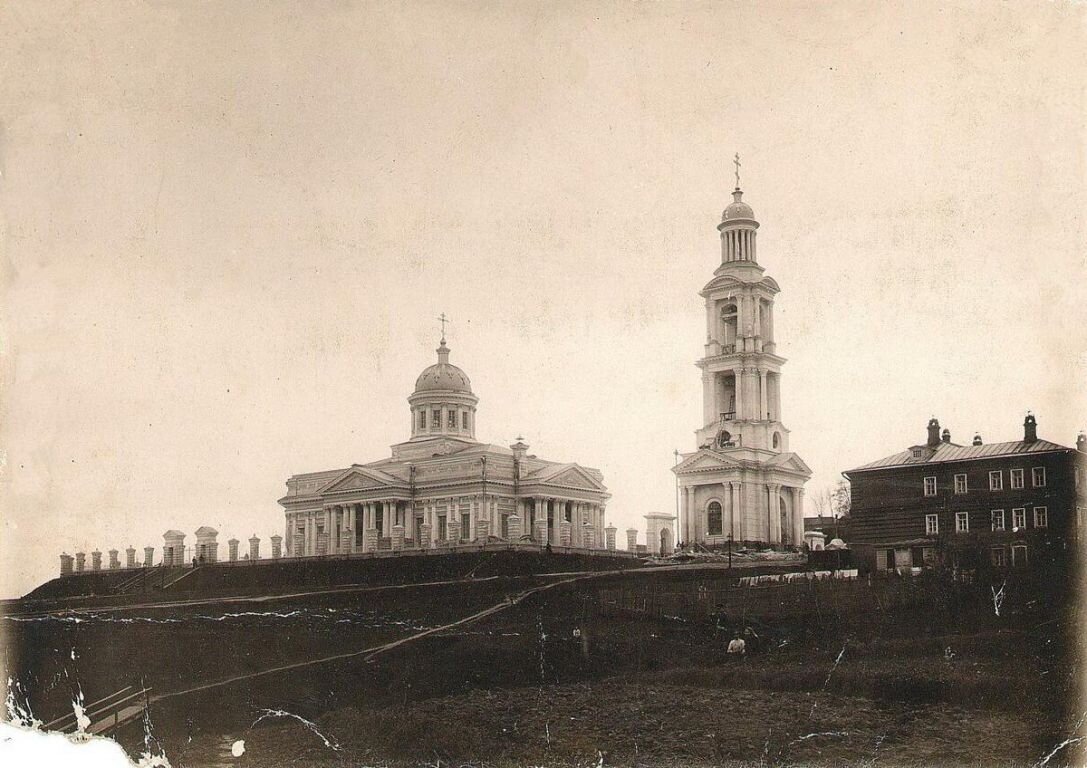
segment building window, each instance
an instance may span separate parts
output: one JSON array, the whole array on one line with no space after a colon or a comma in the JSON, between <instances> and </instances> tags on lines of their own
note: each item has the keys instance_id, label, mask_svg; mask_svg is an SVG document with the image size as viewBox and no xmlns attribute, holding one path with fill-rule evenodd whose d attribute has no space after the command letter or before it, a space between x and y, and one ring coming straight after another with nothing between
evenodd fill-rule
<instances>
[{"instance_id":1,"label":"building window","mask_svg":"<svg viewBox=\"0 0 1087 768\"><path fill-rule=\"evenodd\" d=\"M968 512L956 512L956 533L964 533L969 531L969 519Z\"/></svg>"},{"instance_id":2,"label":"building window","mask_svg":"<svg viewBox=\"0 0 1087 768\"><path fill-rule=\"evenodd\" d=\"M447 424L449 429L456 429L457 423L457 415L456 411L450 410L447 414Z\"/></svg>"},{"instance_id":3,"label":"building window","mask_svg":"<svg viewBox=\"0 0 1087 768\"><path fill-rule=\"evenodd\" d=\"M1011 546L1011 559L1013 567L1027 565L1027 546L1024 544L1020 544Z\"/></svg>"},{"instance_id":4,"label":"building window","mask_svg":"<svg viewBox=\"0 0 1087 768\"><path fill-rule=\"evenodd\" d=\"M707 531L708 535L722 535L722 510L721 505L715 501L709 504L707 508Z\"/></svg>"},{"instance_id":5,"label":"building window","mask_svg":"<svg viewBox=\"0 0 1087 768\"><path fill-rule=\"evenodd\" d=\"M921 458L923 455L923 449L916 447L912 449L912 454L913 458Z\"/></svg>"},{"instance_id":6,"label":"building window","mask_svg":"<svg viewBox=\"0 0 1087 768\"><path fill-rule=\"evenodd\" d=\"M1002 473L1001 471L994 471L989 473L989 480L990 490L995 491L1003 490Z\"/></svg>"},{"instance_id":7,"label":"building window","mask_svg":"<svg viewBox=\"0 0 1087 768\"><path fill-rule=\"evenodd\" d=\"M991 561L993 566L998 567L1006 567L1006 551L1004 547L993 547L991 550Z\"/></svg>"},{"instance_id":8,"label":"building window","mask_svg":"<svg viewBox=\"0 0 1087 768\"><path fill-rule=\"evenodd\" d=\"M432 409L431 420L432 429L440 429L441 421L441 409Z\"/></svg>"},{"instance_id":9,"label":"building window","mask_svg":"<svg viewBox=\"0 0 1087 768\"><path fill-rule=\"evenodd\" d=\"M418 423L419 429L426 429L426 412L423 408L418 413Z\"/></svg>"},{"instance_id":10,"label":"building window","mask_svg":"<svg viewBox=\"0 0 1087 768\"><path fill-rule=\"evenodd\" d=\"M1024 486L1024 469L1012 469L1010 472L1010 487L1013 489L1022 489Z\"/></svg>"},{"instance_id":11,"label":"building window","mask_svg":"<svg viewBox=\"0 0 1087 768\"><path fill-rule=\"evenodd\" d=\"M924 478L924 496L936 496L936 477L932 476Z\"/></svg>"},{"instance_id":12,"label":"building window","mask_svg":"<svg viewBox=\"0 0 1087 768\"><path fill-rule=\"evenodd\" d=\"M935 535L939 533L939 529L938 514L929 514L925 516L926 535Z\"/></svg>"},{"instance_id":13,"label":"building window","mask_svg":"<svg viewBox=\"0 0 1087 768\"><path fill-rule=\"evenodd\" d=\"M462 429L466 431L469 429L469 422L468 413L469 412L465 411L461 413L462 421Z\"/></svg>"},{"instance_id":14,"label":"building window","mask_svg":"<svg viewBox=\"0 0 1087 768\"><path fill-rule=\"evenodd\" d=\"M1032 470L1032 482L1034 487L1046 487L1046 475L1044 467L1034 467Z\"/></svg>"},{"instance_id":15,"label":"building window","mask_svg":"<svg viewBox=\"0 0 1087 768\"><path fill-rule=\"evenodd\" d=\"M1004 509L992 510L991 515L992 531L1005 531L1005 518Z\"/></svg>"},{"instance_id":16,"label":"building window","mask_svg":"<svg viewBox=\"0 0 1087 768\"><path fill-rule=\"evenodd\" d=\"M1013 529L1021 529L1026 527L1026 521L1025 508L1012 509L1012 514L1013 518L1012 523Z\"/></svg>"},{"instance_id":17,"label":"building window","mask_svg":"<svg viewBox=\"0 0 1087 768\"><path fill-rule=\"evenodd\" d=\"M966 494L968 490L967 474L956 474L954 477L954 493L959 494Z\"/></svg>"},{"instance_id":18,"label":"building window","mask_svg":"<svg viewBox=\"0 0 1087 768\"><path fill-rule=\"evenodd\" d=\"M1034 523L1034 527L1039 528L1047 528L1047 507L1033 507Z\"/></svg>"}]
</instances>

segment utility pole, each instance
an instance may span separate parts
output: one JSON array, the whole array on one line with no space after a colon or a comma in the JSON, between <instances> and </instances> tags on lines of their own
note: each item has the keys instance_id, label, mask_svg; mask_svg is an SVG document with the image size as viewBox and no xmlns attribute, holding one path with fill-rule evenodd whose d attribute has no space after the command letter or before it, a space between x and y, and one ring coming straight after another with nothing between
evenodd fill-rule
<instances>
[{"instance_id":1,"label":"utility pole","mask_svg":"<svg viewBox=\"0 0 1087 768\"><path fill-rule=\"evenodd\" d=\"M680 492L679 488L678 475L674 474L675 478L675 503L677 527L683 540L684 545L689 534L685 531L684 521L680 518ZM674 466L678 466L680 459L680 452L676 448L674 451Z\"/></svg>"}]
</instances>

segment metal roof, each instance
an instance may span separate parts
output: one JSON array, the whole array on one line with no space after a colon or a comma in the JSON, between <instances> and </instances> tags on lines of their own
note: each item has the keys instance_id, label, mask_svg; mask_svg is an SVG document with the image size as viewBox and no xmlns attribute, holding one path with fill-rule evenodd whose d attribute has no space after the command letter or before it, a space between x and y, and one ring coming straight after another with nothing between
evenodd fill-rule
<instances>
[{"instance_id":1,"label":"metal roof","mask_svg":"<svg viewBox=\"0 0 1087 768\"><path fill-rule=\"evenodd\" d=\"M964 446L948 443L941 443L934 449L924 446L917 446L923 450L921 456L915 456L912 448L864 465L848 470L843 474L869 470L903 466L932 464L1011 455L1040 453L1055 451L1069 451L1073 449L1040 439L1031 442L1017 441Z\"/></svg>"}]
</instances>

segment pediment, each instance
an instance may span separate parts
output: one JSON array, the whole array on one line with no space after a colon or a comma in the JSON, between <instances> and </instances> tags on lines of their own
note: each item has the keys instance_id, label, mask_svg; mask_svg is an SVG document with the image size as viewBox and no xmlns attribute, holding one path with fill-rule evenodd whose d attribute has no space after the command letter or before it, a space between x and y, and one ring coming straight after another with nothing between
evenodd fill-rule
<instances>
[{"instance_id":1,"label":"pediment","mask_svg":"<svg viewBox=\"0 0 1087 768\"><path fill-rule=\"evenodd\" d=\"M799 456L793 453L784 453L776 456L774 460L768 463L777 468L808 475L812 474L811 470Z\"/></svg>"},{"instance_id":2,"label":"pediment","mask_svg":"<svg viewBox=\"0 0 1087 768\"><path fill-rule=\"evenodd\" d=\"M538 481L553 485L558 485L597 491L605 490L603 485L587 471L575 464L557 468L552 474L544 477L536 478ZM530 480L534 478L526 478Z\"/></svg>"},{"instance_id":3,"label":"pediment","mask_svg":"<svg viewBox=\"0 0 1087 768\"><path fill-rule=\"evenodd\" d=\"M385 487L389 484L373 473L356 467L347 470L317 492L321 494L343 491Z\"/></svg>"},{"instance_id":4,"label":"pediment","mask_svg":"<svg viewBox=\"0 0 1087 768\"><path fill-rule=\"evenodd\" d=\"M739 467L740 463L724 455L703 449L686 459L673 469L677 473L722 469L730 469Z\"/></svg>"}]
</instances>

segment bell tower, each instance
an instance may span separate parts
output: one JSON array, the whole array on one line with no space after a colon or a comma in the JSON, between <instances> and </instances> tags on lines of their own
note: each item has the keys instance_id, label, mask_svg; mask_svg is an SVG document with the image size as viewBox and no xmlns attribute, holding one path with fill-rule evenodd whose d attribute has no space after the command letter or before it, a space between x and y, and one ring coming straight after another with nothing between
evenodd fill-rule
<instances>
[{"instance_id":1,"label":"bell tower","mask_svg":"<svg viewBox=\"0 0 1087 768\"><path fill-rule=\"evenodd\" d=\"M781 379L785 359L777 354L774 326L774 305L780 288L758 262L757 236L759 224L750 205L743 200L737 156L736 187L717 227L721 243L721 262L700 293L705 305L706 330L703 356L695 363L701 372L703 388L703 423L696 431L696 451L683 455L672 469L678 479L680 500L679 541L709 547L730 547L737 542L795 548L803 544L804 485L812 472L789 448L789 433L782 422Z\"/></svg>"},{"instance_id":2,"label":"bell tower","mask_svg":"<svg viewBox=\"0 0 1087 768\"><path fill-rule=\"evenodd\" d=\"M706 308L706 339L703 357L696 363L702 371L703 393L703 425L697 432L698 445L719 448L744 447L788 452L788 432L782 422L780 390L783 358L776 354L773 317L774 303L779 287L757 262L757 232L759 225L750 206L744 202L737 175L737 186L732 193L733 201L723 212L718 229L721 241L721 262L712 279L701 292Z\"/></svg>"}]
</instances>

